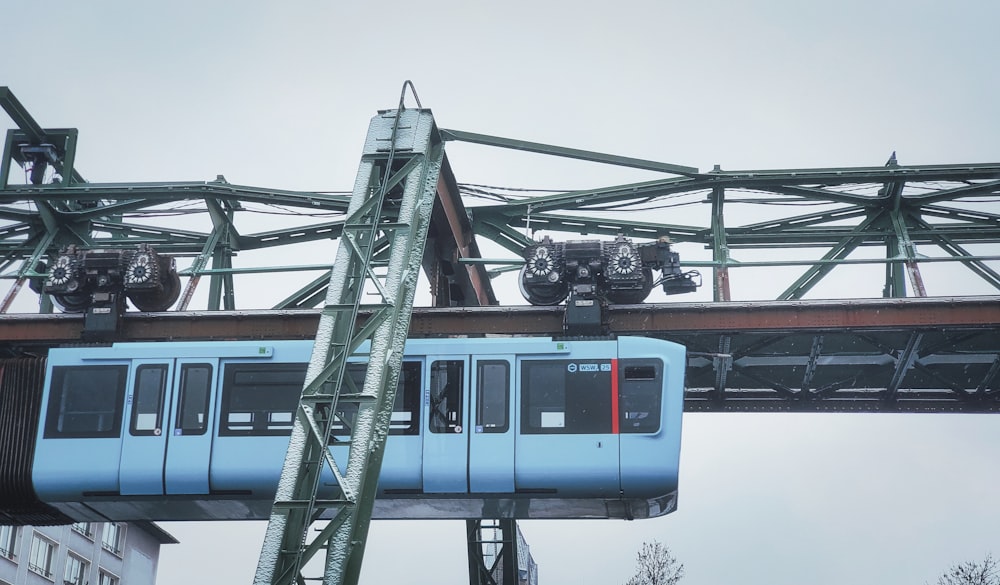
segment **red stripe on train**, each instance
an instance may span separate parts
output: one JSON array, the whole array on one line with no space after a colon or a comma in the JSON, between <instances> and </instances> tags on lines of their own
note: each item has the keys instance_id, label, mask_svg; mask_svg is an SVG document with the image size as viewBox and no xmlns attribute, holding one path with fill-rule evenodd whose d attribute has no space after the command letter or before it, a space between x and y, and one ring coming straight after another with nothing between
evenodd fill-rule
<instances>
[{"instance_id":1,"label":"red stripe on train","mask_svg":"<svg viewBox=\"0 0 1000 585\"><path fill-rule=\"evenodd\" d=\"M612 434L619 434L619 387L618 364L618 359L611 359L611 396Z\"/></svg>"}]
</instances>

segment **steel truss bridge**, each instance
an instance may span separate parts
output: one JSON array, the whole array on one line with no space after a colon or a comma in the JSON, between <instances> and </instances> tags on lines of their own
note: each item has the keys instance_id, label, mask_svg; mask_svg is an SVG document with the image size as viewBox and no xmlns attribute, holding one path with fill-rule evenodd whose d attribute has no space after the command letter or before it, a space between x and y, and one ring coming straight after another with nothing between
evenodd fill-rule
<instances>
[{"instance_id":1,"label":"steel truss bridge","mask_svg":"<svg viewBox=\"0 0 1000 585\"><path fill-rule=\"evenodd\" d=\"M703 172L691 167L438 128L427 110L397 106L374 119L353 193L300 192L235 185L222 178L203 182L90 183L75 169L77 130L41 127L7 88L0 88L0 104L10 117L0 170L0 284L0 355L43 354L49 346L80 342L84 317L54 312L51 299L24 286L47 276L42 263L67 245L117 250L145 243L179 259L184 285L175 310L165 313L125 313L118 332L121 340L314 338L324 328L346 347L387 320L411 336L464 335L562 335L561 307L499 306L493 278L520 267L520 252L536 232L561 237L624 235L636 239L670 238L686 266L703 269L713 301L611 306L607 316L612 333L657 336L681 342L689 348L686 411L995 412L1000 404L1000 244L1000 163L905 166L892 154L887 163L869 167ZM638 182L554 193L460 183L445 151L467 143L637 170L654 177ZM291 582L303 559L334 539L332 529L323 531L324 542L289 554L302 532L277 535L279 582ZM354 543L366 535L364 486L374 489L378 460L361 467L359 499L341 502ZM413 309L412 273L399 274L400 254L421 267L429 287L431 307ZM470 524L470 580L490 583L490 569L473 553L484 540ZM347 354L331 343L318 368L331 381L338 380L333 363ZM334 260L314 248L337 239L352 242L350 255ZM363 544L348 555L342 581L357 579ZM285 513L280 522L308 527L315 500L300 512ZM775 288L774 300L758 301L741 283L768 284ZM323 442L318 420L304 421L306 440ZM504 251L500 258L483 258L480 245ZM385 404L385 392L372 387L371 404ZM374 289L384 301L373 304L362 299ZM308 490L290 495L286 508L305 497ZM511 568L513 550L496 558ZM316 259L311 265L290 261L303 256ZM513 542L509 526L502 542ZM927 296L944 289L949 296Z\"/></svg>"}]
</instances>

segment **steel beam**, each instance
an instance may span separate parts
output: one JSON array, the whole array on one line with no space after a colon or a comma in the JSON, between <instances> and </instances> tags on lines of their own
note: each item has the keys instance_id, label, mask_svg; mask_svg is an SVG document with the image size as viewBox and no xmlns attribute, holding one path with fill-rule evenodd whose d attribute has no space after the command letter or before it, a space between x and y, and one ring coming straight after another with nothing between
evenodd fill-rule
<instances>
[{"instance_id":1,"label":"steel beam","mask_svg":"<svg viewBox=\"0 0 1000 585\"><path fill-rule=\"evenodd\" d=\"M320 317L313 351L255 578L256 585L302 583L304 566L320 549L327 548L323 581L325 585L358 582L376 488L411 313L419 261L422 256L444 152L429 110L405 110L401 96L399 107L373 118L332 272L325 305ZM346 466L334 460L329 449L337 402L346 400L357 403ZM361 392L343 392L347 360L365 340L369 342L367 375ZM386 273L376 275L372 265L379 239L386 236L391 245ZM375 293L381 300L361 326L357 322L365 295ZM334 518L311 543L307 531L325 511ZM323 471L331 473L337 484L333 497L320 495Z\"/></svg>"},{"instance_id":2,"label":"steel beam","mask_svg":"<svg viewBox=\"0 0 1000 585\"><path fill-rule=\"evenodd\" d=\"M712 303L674 303L610 306L609 325L613 334L666 335L693 332L773 331L848 330L855 331L918 328L957 327L988 330L1000 328L1000 297L935 297L900 299L865 299L810 301L779 301ZM222 311L198 311L159 313L125 313L121 341L173 340L282 339L310 339L315 332L321 311L313 309ZM438 336L515 335L557 336L562 334L563 309L559 307L505 306L489 307L414 308L410 328L410 337ZM0 337L5 345L27 344L48 346L79 341L83 323L81 315L61 314L9 314L0 319ZM368 319L369 313L361 310L357 320L361 325Z\"/></svg>"},{"instance_id":3,"label":"steel beam","mask_svg":"<svg viewBox=\"0 0 1000 585\"><path fill-rule=\"evenodd\" d=\"M516 585L520 582L518 574L519 561L518 538L516 521L511 519L502 519L498 520L466 520L467 552L469 565L470 585Z\"/></svg>"},{"instance_id":4,"label":"steel beam","mask_svg":"<svg viewBox=\"0 0 1000 585\"><path fill-rule=\"evenodd\" d=\"M725 188L715 188L711 194L712 206L713 261L718 264L714 269L715 278L713 280L713 301L731 301L731 294L729 276L729 249L726 234L724 218Z\"/></svg>"},{"instance_id":5,"label":"steel beam","mask_svg":"<svg viewBox=\"0 0 1000 585\"><path fill-rule=\"evenodd\" d=\"M736 412L755 411L997 412L1000 408L1000 297L882 299L843 301L692 303L614 306L608 311L612 332L671 339L688 347L689 362L685 408L694 411ZM312 339L321 310L161 313L126 313L122 340ZM416 308L410 326L411 337L505 335L560 336L563 316L561 307ZM0 322L0 350L4 356L44 353L46 347L79 341L83 316L58 314L52 315L6 315ZM371 315L362 310L357 317L357 328L364 328Z\"/></svg>"},{"instance_id":6,"label":"steel beam","mask_svg":"<svg viewBox=\"0 0 1000 585\"><path fill-rule=\"evenodd\" d=\"M466 142L556 156L581 160L681 175L699 175L698 168L634 158L550 145L521 140L504 138L455 130L441 129L442 139Z\"/></svg>"},{"instance_id":7,"label":"steel beam","mask_svg":"<svg viewBox=\"0 0 1000 585\"><path fill-rule=\"evenodd\" d=\"M449 164L445 158L436 190L437 196L429 238L434 240L434 246L429 246L425 255L424 272L437 277L432 279L432 306L475 306L496 305L497 301L485 265L472 263L463 263L463 260L481 258L472 223L461 197L458 186ZM453 292L460 294L462 298L454 298Z\"/></svg>"}]
</instances>

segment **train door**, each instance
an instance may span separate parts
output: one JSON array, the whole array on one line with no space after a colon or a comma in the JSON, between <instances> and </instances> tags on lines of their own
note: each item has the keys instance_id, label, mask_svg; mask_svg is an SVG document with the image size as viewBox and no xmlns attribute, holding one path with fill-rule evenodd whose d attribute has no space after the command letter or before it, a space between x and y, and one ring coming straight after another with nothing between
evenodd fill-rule
<instances>
[{"instance_id":1,"label":"train door","mask_svg":"<svg viewBox=\"0 0 1000 585\"><path fill-rule=\"evenodd\" d=\"M619 441L617 415L617 385L613 374L614 362L610 359L580 357L569 359L523 359L519 361L518 392L519 429L516 437L515 488L524 493L560 494L565 496L615 497L619 496Z\"/></svg>"},{"instance_id":2,"label":"train door","mask_svg":"<svg viewBox=\"0 0 1000 585\"><path fill-rule=\"evenodd\" d=\"M171 405L173 361L134 360L132 374L129 380L125 409L125 421L119 473L120 493L124 495L159 495L164 493L164 464L168 434L165 430L168 422L167 408Z\"/></svg>"},{"instance_id":3,"label":"train door","mask_svg":"<svg viewBox=\"0 0 1000 585\"><path fill-rule=\"evenodd\" d=\"M490 356L472 359L470 403L471 430L469 437L469 487L471 493L512 493L514 489L514 426L511 422L513 405L511 384L514 356Z\"/></svg>"},{"instance_id":4,"label":"train door","mask_svg":"<svg viewBox=\"0 0 1000 585\"><path fill-rule=\"evenodd\" d=\"M171 404L171 413L164 470L165 494L209 494L209 466L213 433L212 422L214 418L215 390L219 359L176 359Z\"/></svg>"},{"instance_id":5,"label":"train door","mask_svg":"<svg viewBox=\"0 0 1000 585\"><path fill-rule=\"evenodd\" d=\"M423 442L423 490L428 493L468 493L468 438L466 398L469 379L469 356L428 356L427 361L429 365L425 380L424 397L426 429Z\"/></svg>"}]
</instances>

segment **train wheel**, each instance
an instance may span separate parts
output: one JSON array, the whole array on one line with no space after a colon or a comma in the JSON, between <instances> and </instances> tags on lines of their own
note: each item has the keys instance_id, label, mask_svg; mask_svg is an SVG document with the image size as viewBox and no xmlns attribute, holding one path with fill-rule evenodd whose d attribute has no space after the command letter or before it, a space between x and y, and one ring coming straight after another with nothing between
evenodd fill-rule
<instances>
[{"instance_id":1,"label":"train wheel","mask_svg":"<svg viewBox=\"0 0 1000 585\"><path fill-rule=\"evenodd\" d=\"M552 284L547 283L526 285L524 281L525 280L527 265L521 269L521 273L519 277L519 287L523 297L534 305L557 305L566 299L568 295L568 286L566 282L562 281Z\"/></svg>"}]
</instances>

